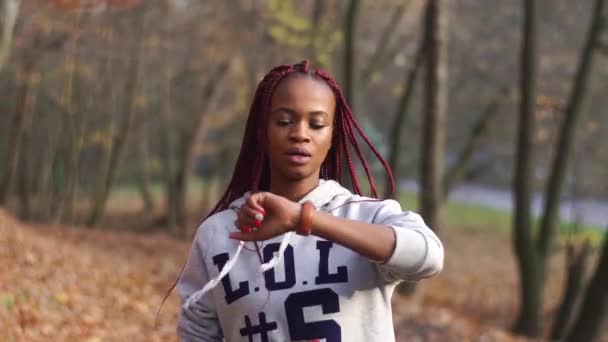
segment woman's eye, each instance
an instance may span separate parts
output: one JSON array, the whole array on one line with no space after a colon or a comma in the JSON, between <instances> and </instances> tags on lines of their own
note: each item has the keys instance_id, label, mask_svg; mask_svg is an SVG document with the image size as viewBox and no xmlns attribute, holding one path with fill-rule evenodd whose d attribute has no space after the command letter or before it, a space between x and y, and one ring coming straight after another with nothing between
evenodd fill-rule
<instances>
[{"instance_id":1,"label":"woman's eye","mask_svg":"<svg viewBox=\"0 0 608 342\"><path fill-rule=\"evenodd\" d=\"M285 119L283 120L278 120L277 123L279 126L286 126L290 124L291 122L291 120L287 120Z\"/></svg>"},{"instance_id":2,"label":"woman's eye","mask_svg":"<svg viewBox=\"0 0 608 342\"><path fill-rule=\"evenodd\" d=\"M312 122L314 123L310 123L310 127L313 129L320 129L324 127L325 127L325 125L321 123L320 123Z\"/></svg>"}]
</instances>

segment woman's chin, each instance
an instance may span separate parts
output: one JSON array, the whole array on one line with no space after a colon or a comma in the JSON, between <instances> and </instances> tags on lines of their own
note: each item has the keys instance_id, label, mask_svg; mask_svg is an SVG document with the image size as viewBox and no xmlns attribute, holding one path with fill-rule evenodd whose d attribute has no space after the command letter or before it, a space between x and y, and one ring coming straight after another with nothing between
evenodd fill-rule
<instances>
[{"instance_id":1,"label":"woman's chin","mask_svg":"<svg viewBox=\"0 0 608 342\"><path fill-rule=\"evenodd\" d=\"M294 170L293 169L286 172L284 174L285 178L292 182L297 182L302 181L308 179L314 175L316 173L306 169Z\"/></svg>"}]
</instances>

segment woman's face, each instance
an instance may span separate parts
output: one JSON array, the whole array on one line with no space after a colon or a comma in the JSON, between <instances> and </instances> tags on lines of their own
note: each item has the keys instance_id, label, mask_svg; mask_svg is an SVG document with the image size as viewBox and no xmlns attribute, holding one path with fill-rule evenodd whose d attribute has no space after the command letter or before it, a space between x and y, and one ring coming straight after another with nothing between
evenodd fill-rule
<instances>
[{"instance_id":1,"label":"woman's face","mask_svg":"<svg viewBox=\"0 0 608 342\"><path fill-rule=\"evenodd\" d=\"M332 90L324 82L305 75L292 75L281 81L275 90L271 102L267 131L267 153L269 158L271 177L280 177L288 181L297 181L311 177L317 177L321 166L326 157L331 145L336 103Z\"/></svg>"}]
</instances>

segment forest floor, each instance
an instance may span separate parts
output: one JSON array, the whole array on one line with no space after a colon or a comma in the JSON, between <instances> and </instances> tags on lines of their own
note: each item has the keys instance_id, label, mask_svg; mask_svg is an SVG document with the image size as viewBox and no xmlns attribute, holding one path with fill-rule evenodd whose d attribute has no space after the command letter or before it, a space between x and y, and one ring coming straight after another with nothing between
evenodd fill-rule
<instances>
[{"instance_id":1,"label":"forest floor","mask_svg":"<svg viewBox=\"0 0 608 342\"><path fill-rule=\"evenodd\" d=\"M176 240L163 233L152 232L144 235L113 228L108 230L56 225L23 224L0 207L0 341L176 341L175 330L179 301L175 290L163 305L155 325L155 319L163 297L178 275L191 243ZM414 297L393 296L395 330L399 341L527 341L523 338L511 335L508 331L517 309L517 280L514 259L511 253L509 240L495 234L467 229L446 229L442 236L446 249L445 271L433 279L421 281ZM563 258L557 257L552 264L546 297L546 322L550 322L560 296L563 276Z\"/></svg>"}]
</instances>

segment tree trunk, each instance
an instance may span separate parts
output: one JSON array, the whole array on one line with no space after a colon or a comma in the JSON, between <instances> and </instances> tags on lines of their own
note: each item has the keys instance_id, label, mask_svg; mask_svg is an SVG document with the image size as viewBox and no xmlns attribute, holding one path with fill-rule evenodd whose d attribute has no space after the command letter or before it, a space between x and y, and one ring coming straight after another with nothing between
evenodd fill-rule
<instances>
[{"instance_id":1,"label":"tree trunk","mask_svg":"<svg viewBox=\"0 0 608 342\"><path fill-rule=\"evenodd\" d=\"M65 175L64 182L61 187L61 191L58 194L57 204L52 215L52 223L62 222L69 223L73 220L73 209L75 193L77 185L79 156L80 151L78 127L81 126L75 121L81 121L75 117L79 114L72 112L67 115L66 121L68 136L71 145L68 147L65 168Z\"/></svg>"},{"instance_id":2,"label":"tree trunk","mask_svg":"<svg viewBox=\"0 0 608 342\"><path fill-rule=\"evenodd\" d=\"M197 123L193 126L194 130L190 132L183 132L180 152L180 164L174 176L173 186L175 186L174 199L175 205L169 207L176 211L172 216L176 217L177 231L179 237L185 237L186 233L187 196L188 184L197 155L197 147L206 134L208 126L206 118L207 111L209 104L217 90L221 80L227 71L230 63L226 61L215 68L214 72L206 82L201 95L201 100L198 107L200 111Z\"/></svg>"},{"instance_id":3,"label":"tree trunk","mask_svg":"<svg viewBox=\"0 0 608 342\"><path fill-rule=\"evenodd\" d=\"M147 127L143 126L142 129L141 134L136 143L137 147L138 156L140 164L138 168L137 184L143 203L142 216L147 217L153 215L155 208L154 198L151 192L150 179L148 141L148 134Z\"/></svg>"},{"instance_id":4,"label":"tree trunk","mask_svg":"<svg viewBox=\"0 0 608 342\"><path fill-rule=\"evenodd\" d=\"M179 230L176 206L177 208L178 202L177 189L178 185L175 183L178 181L178 177L174 175L175 173L175 160L176 156L174 151L174 147L172 142L173 138L173 133L168 130L163 135L162 147L164 160L163 175L166 191L166 209L165 222L168 232L175 234L177 236L179 235L178 228Z\"/></svg>"},{"instance_id":5,"label":"tree trunk","mask_svg":"<svg viewBox=\"0 0 608 342\"><path fill-rule=\"evenodd\" d=\"M568 244L567 259L567 275L564 290L564 294L555 319L552 326L551 336L551 340L561 340L564 336L571 318L571 314L574 310L579 294L583 286L583 282L590 249L587 241L577 252L573 243Z\"/></svg>"},{"instance_id":6,"label":"tree trunk","mask_svg":"<svg viewBox=\"0 0 608 342\"><path fill-rule=\"evenodd\" d=\"M164 59L161 81L161 110L165 127L162 131L161 140L161 147L163 159L163 176L166 189L166 223L168 231L177 235L176 229L178 225L176 216L177 210L175 209L177 204L176 193L176 165L177 155L175 151L177 147L176 130L175 124L172 120L172 102L171 97L172 86L171 82L172 76L172 70L170 62L171 52L169 48L165 47L162 52ZM165 16L163 25L163 32L164 38L169 42L171 38L171 28L169 16Z\"/></svg>"},{"instance_id":7,"label":"tree trunk","mask_svg":"<svg viewBox=\"0 0 608 342\"><path fill-rule=\"evenodd\" d=\"M113 142L109 157L108 165L104 180L96 194L92 211L87 221L87 226L94 226L98 224L105 211L106 204L115 178L117 168L125 152L126 144L130 135L135 113L136 96L138 92L142 69L143 50L142 45L144 29L144 17L142 13L140 20L138 31L134 37L135 51L135 57L129 59L129 73L126 79L122 105L120 107L124 117L119 130L115 136Z\"/></svg>"},{"instance_id":8,"label":"tree trunk","mask_svg":"<svg viewBox=\"0 0 608 342\"><path fill-rule=\"evenodd\" d=\"M82 140L84 133L84 128L82 114L73 108L73 104L70 103L66 121L70 144L67 155L67 167L66 171L65 184L62 188L63 192L60 197L59 204L56 210L52 222L59 222L72 223L74 219L74 204L79 176L79 164L82 147ZM69 102L74 101L74 96L71 89L67 97ZM69 85L70 90L73 85ZM74 80L67 81L72 83Z\"/></svg>"},{"instance_id":9,"label":"tree trunk","mask_svg":"<svg viewBox=\"0 0 608 342\"><path fill-rule=\"evenodd\" d=\"M408 116L409 108L414 91L419 72L423 64L424 58L424 39L421 39L414 58L414 62L406 74L403 91L395 114L390 137L390 142L389 163L397 183L393 193L391 195L391 182L387 180L385 187L385 196L389 196L394 199L399 200L400 158L404 153L401 147L401 140L403 128Z\"/></svg>"},{"instance_id":10,"label":"tree trunk","mask_svg":"<svg viewBox=\"0 0 608 342\"><path fill-rule=\"evenodd\" d=\"M397 8L393 13L389 21L383 30L381 34L373 54L369 60L365 68L363 69L361 79L361 84L365 86L369 85L372 78L379 66L384 66L383 62L389 45L390 40L395 34L395 32L411 1L400 1Z\"/></svg>"},{"instance_id":11,"label":"tree trunk","mask_svg":"<svg viewBox=\"0 0 608 342\"><path fill-rule=\"evenodd\" d=\"M360 10L360 0L351 0L348 7L344 32L345 41L344 62L344 95L354 113L357 113L358 107L356 101L357 101L355 92L356 82L356 76L357 72L356 67L356 51L355 46L358 17Z\"/></svg>"},{"instance_id":12,"label":"tree trunk","mask_svg":"<svg viewBox=\"0 0 608 342\"><path fill-rule=\"evenodd\" d=\"M425 82L423 132L422 131L420 182L421 187L419 192L420 210L422 216L431 228L438 232L440 225L439 221L443 190L443 176L446 128L447 82L447 14L445 12L446 2L442 0L428 0L425 18L425 32L426 68Z\"/></svg>"},{"instance_id":13,"label":"tree trunk","mask_svg":"<svg viewBox=\"0 0 608 342\"><path fill-rule=\"evenodd\" d=\"M187 134L180 134L179 138L179 145L177 149L176 159L178 160L176 167L169 182L171 189L169 200L170 200L171 205L167 206L169 211L168 215L171 219L174 225L174 232L177 237L181 238L185 238L186 219L187 187L187 177L189 170L186 165L188 157L188 141L193 140L185 135Z\"/></svg>"},{"instance_id":14,"label":"tree trunk","mask_svg":"<svg viewBox=\"0 0 608 342\"><path fill-rule=\"evenodd\" d=\"M29 132L26 131L23 135L23 139L21 155L19 166L20 171L19 174L19 199L20 205L19 214L19 218L24 221L30 220L32 215L31 199L30 174L29 170L30 170L29 160L30 156L29 149L30 151L31 138Z\"/></svg>"},{"instance_id":15,"label":"tree trunk","mask_svg":"<svg viewBox=\"0 0 608 342\"><path fill-rule=\"evenodd\" d=\"M59 205L53 220L55 222L61 221L70 224L75 221L75 206L77 202L78 190L80 183L80 162L85 138L87 106L80 96L79 91L81 89L82 81L78 74L77 49L79 41L75 40L72 45L72 50L68 55L66 62L70 70L66 84L64 98L66 99L65 108L65 113L70 144L67 160L68 160L65 184L62 188L63 192ZM80 27L84 21L82 14L79 14L78 21Z\"/></svg>"},{"instance_id":16,"label":"tree trunk","mask_svg":"<svg viewBox=\"0 0 608 342\"><path fill-rule=\"evenodd\" d=\"M46 221L51 218L53 192L53 166L57 158L59 142L62 128L60 126L56 132L51 132L49 128L47 131L49 138L43 151L41 165L42 165L41 169L37 172L40 176L39 190L40 194L38 204L36 210L37 214L41 220Z\"/></svg>"},{"instance_id":17,"label":"tree trunk","mask_svg":"<svg viewBox=\"0 0 608 342\"><path fill-rule=\"evenodd\" d=\"M579 119L582 114L580 109L587 86L593 60L594 50L602 31L601 27L605 12L605 0L595 0L593 16L579 63L565 112L565 117L561 124L557 145L554 151L554 158L551 168L546 190L543 214L540 231L537 242L540 255L542 259L546 259L554 239L555 232L559 217L559 205L564 184L566 172L571 155L575 138L575 134Z\"/></svg>"},{"instance_id":18,"label":"tree trunk","mask_svg":"<svg viewBox=\"0 0 608 342\"><path fill-rule=\"evenodd\" d=\"M52 215L52 222L56 223L60 221L71 223L74 217L74 202L78 185L80 152L81 152L84 133L84 125L83 114L76 107L76 102L78 98L79 80L77 76L77 71L78 61L77 50L81 37L75 37L70 43L65 57L64 66L68 69L63 91L65 122L67 129L70 144L67 154L67 161L65 181L61 188L62 192ZM79 11L74 19L73 25L79 28L83 27L85 20L89 16L82 11ZM47 44L48 48L55 46L62 46L67 40L67 38L60 38L55 41L51 41Z\"/></svg>"},{"instance_id":19,"label":"tree trunk","mask_svg":"<svg viewBox=\"0 0 608 342\"><path fill-rule=\"evenodd\" d=\"M540 313L542 305L540 268L541 264L535 251L532 239L531 201L533 177L532 152L533 148L534 116L536 93L536 84L535 80L537 63L536 38L536 24L537 7L536 0L524 0L524 18L522 38L520 86L520 101L516 153L515 178L513 184L514 199L513 230L513 244L520 277L520 310L514 328L516 332L535 337L540 334Z\"/></svg>"},{"instance_id":20,"label":"tree trunk","mask_svg":"<svg viewBox=\"0 0 608 342\"><path fill-rule=\"evenodd\" d=\"M13 187L14 177L18 162L22 138L26 128L27 119L32 110L35 99L34 93L39 81L33 74L35 63L31 62L26 64L24 72L24 79L19 86L18 96L15 111L14 124L8 146L7 158L5 164L4 173L0 187L0 206L5 204Z\"/></svg>"},{"instance_id":21,"label":"tree trunk","mask_svg":"<svg viewBox=\"0 0 608 342\"><path fill-rule=\"evenodd\" d=\"M606 313L608 310L608 271L608 241L608 232L605 236L600 258L598 261L596 269L586 293L583 302L579 315L566 341L570 342L587 341L594 341L599 337L599 333L602 322L606 320Z\"/></svg>"},{"instance_id":22,"label":"tree trunk","mask_svg":"<svg viewBox=\"0 0 608 342\"><path fill-rule=\"evenodd\" d=\"M319 67L321 63L319 56L319 48L321 47L319 43L319 30L323 16L325 12L326 4L326 0L315 0L314 3L312 13L312 24L310 34L310 42L308 48L308 55L312 62L314 66Z\"/></svg>"},{"instance_id":23,"label":"tree trunk","mask_svg":"<svg viewBox=\"0 0 608 342\"><path fill-rule=\"evenodd\" d=\"M535 242L531 238L530 205L532 170L530 163L531 137L533 130L534 101L536 93L534 87L534 76L536 65L535 37L536 33L536 1L530 0L525 2L524 45L522 55L522 105L520 115L520 135L518 143L518 164L515 184L516 197L514 229L517 256L522 280L522 300L520 312L515 325L515 331L533 337L540 335L540 314L542 310L542 294L550 248L553 242L559 213L559 204L567 167L573 144L577 121L580 116L580 107L592 62L593 50L599 35L604 8L604 0L596 0L592 22L579 64L561 128L545 196L545 204L539 232ZM528 160L524 159L528 154Z\"/></svg>"},{"instance_id":24,"label":"tree trunk","mask_svg":"<svg viewBox=\"0 0 608 342\"><path fill-rule=\"evenodd\" d=\"M4 0L2 12L2 35L0 43L0 72L3 69L9 57L12 44L13 37L15 25L18 17L21 0Z\"/></svg>"},{"instance_id":25,"label":"tree trunk","mask_svg":"<svg viewBox=\"0 0 608 342\"><path fill-rule=\"evenodd\" d=\"M22 143L19 167L20 170L19 175L19 188L20 212L20 218L25 221L30 220L32 215L31 204L32 181L30 173L31 147L31 122L27 122L22 137ZM36 93L35 90L32 94L30 111L33 113L35 111L36 103Z\"/></svg>"},{"instance_id":26,"label":"tree trunk","mask_svg":"<svg viewBox=\"0 0 608 342\"><path fill-rule=\"evenodd\" d=\"M479 145L481 145L483 136L488 129L492 121L496 116L499 110L499 107L503 99L510 93L511 87L505 86L499 90L489 103L482 114L475 123L465 146L454 165L449 168L444 179L444 198L447 198L455 185L465 177L471 160Z\"/></svg>"}]
</instances>

